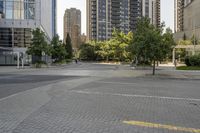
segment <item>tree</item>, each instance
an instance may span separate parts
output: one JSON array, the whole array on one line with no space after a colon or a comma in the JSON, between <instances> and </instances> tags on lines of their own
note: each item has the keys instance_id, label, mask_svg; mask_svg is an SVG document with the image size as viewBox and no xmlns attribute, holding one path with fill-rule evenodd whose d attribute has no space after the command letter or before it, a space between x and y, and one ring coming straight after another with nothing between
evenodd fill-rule
<instances>
[{"instance_id":1,"label":"tree","mask_svg":"<svg viewBox=\"0 0 200 133\"><path fill-rule=\"evenodd\" d=\"M193 45L191 41L192 40L180 40L178 43L178 45Z\"/></svg>"},{"instance_id":2,"label":"tree","mask_svg":"<svg viewBox=\"0 0 200 133\"><path fill-rule=\"evenodd\" d=\"M135 53L137 57L141 61L153 63L153 75L155 75L155 65L156 61L158 61L163 60L170 51L172 47L172 43L173 37L171 34L171 33L166 32L166 34L162 35L163 29L162 27L158 28L157 29L154 25L150 24L150 20L148 18L144 17L143 17L139 19L138 20L136 31L133 37L133 53Z\"/></svg>"},{"instance_id":3,"label":"tree","mask_svg":"<svg viewBox=\"0 0 200 133\"><path fill-rule=\"evenodd\" d=\"M194 45L198 45L198 40L195 36L194 33L191 39L192 44Z\"/></svg>"},{"instance_id":4,"label":"tree","mask_svg":"<svg viewBox=\"0 0 200 133\"><path fill-rule=\"evenodd\" d=\"M71 38L68 32L67 34L67 39L66 37L65 47L67 55L66 57L69 59L71 59L73 56L73 51L72 47Z\"/></svg>"},{"instance_id":5,"label":"tree","mask_svg":"<svg viewBox=\"0 0 200 133\"><path fill-rule=\"evenodd\" d=\"M33 38L32 39L32 44L31 42L30 46L27 51L28 54L36 57L36 62L41 61L43 53L44 54L50 55L51 53L50 47L47 42L45 38L45 33L38 28L32 31Z\"/></svg>"},{"instance_id":6,"label":"tree","mask_svg":"<svg viewBox=\"0 0 200 133\"><path fill-rule=\"evenodd\" d=\"M184 32L183 39L184 40L188 39L187 38L185 33Z\"/></svg>"},{"instance_id":7,"label":"tree","mask_svg":"<svg viewBox=\"0 0 200 133\"><path fill-rule=\"evenodd\" d=\"M109 61L109 57L111 56L111 51L112 53L111 47L109 41L99 41L101 42L97 42L97 44L99 48L99 49L96 50L96 53L101 57L104 59L106 59L106 61Z\"/></svg>"},{"instance_id":8,"label":"tree","mask_svg":"<svg viewBox=\"0 0 200 133\"><path fill-rule=\"evenodd\" d=\"M163 40L162 45L163 49L162 50L163 53L162 54L163 57L160 59L165 59L167 55L168 56L172 56L172 49L176 44L173 37L173 33L171 29L169 28L167 28L166 31L162 36L163 39L162 42Z\"/></svg>"},{"instance_id":9,"label":"tree","mask_svg":"<svg viewBox=\"0 0 200 133\"><path fill-rule=\"evenodd\" d=\"M79 52L79 56L81 59L88 60L95 60L96 58L95 49L94 45L91 45L94 43L84 43L86 44L82 44L80 47Z\"/></svg>"},{"instance_id":10,"label":"tree","mask_svg":"<svg viewBox=\"0 0 200 133\"><path fill-rule=\"evenodd\" d=\"M112 34L112 38L109 40L110 48L113 51L114 57L115 58L119 59L121 61L126 61L128 59L129 61L131 53L129 47L132 41L133 34L134 33L130 32L127 34L124 33L124 32L114 29Z\"/></svg>"},{"instance_id":11,"label":"tree","mask_svg":"<svg viewBox=\"0 0 200 133\"><path fill-rule=\"evenodd\" d=\"M58 35L54 37L51 42L52 50L52 59L56 60L55 61L55 62L59 62L64 60L67 54L63 43L61 43L63 42L59 40L59 36Z\"/></svg>"}]
</instances>

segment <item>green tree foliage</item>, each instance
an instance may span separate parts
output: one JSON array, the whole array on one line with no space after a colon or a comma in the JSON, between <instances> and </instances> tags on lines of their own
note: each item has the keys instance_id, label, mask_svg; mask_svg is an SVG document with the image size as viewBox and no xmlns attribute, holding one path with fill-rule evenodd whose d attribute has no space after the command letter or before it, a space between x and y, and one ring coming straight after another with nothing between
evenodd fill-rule
<instances>
[{"instance_id":1,"label":"green tree foliage","mask_svg":"<svg viewBox=\"0 0 200 133\"><path fill-rule=\"evenodd\" d=\"M107 61L111 60L120 61L126 61L131 59L131 50L130 52L129 47L132 41L132 36L133 36L132 32L128 33L127 35L124 33L118 30L114 29L112 34L112 38L110 40L102 41L96 43L96 47L99 47L96 50L98 56Z\"/></svg>"},{"instance_id":2,"label":"green tree foliage","mask_svg":"<svg viewBox=\"0 0 200 133\"><path fill-rule=\"evenodd\" d=\"M172 46L173 48L176 44L173 37L173 33L171 29L169 28L167 28L165 32L162 36L162 43L161 41L162 45L161 44L162 48L161 46L162 50L162 56L160 61L162 61L162 59L165 59L167 55L168 56L172 56L171 53L172 55L171 49L172 51Z\"/></svg>"},{"instance_id":3,"label":"green tree foliage","mask_svg":"<svg viewBox=\"0 0 200 133\"><path fill-rule=\"evenodd\" d=\"M148 18L142 17L142 18L138 20L137 27L135 34L134 34L132 47L133 49L133 53L135 53L140 62L146 62L153 63L153 76L155 73L155 65L156 61L160 61L164 59L167 55L170 51L171 53L172 45L176 44L174 43L172 34L168 29L165 34L162 34L163 28L156 28L154 25L150 24L150 20Z\"/></svg>"},{"instance_id":4,"label":"green tree foliage","mask_svg":"<svg viewBox=\"0 0 200 133\"><path fill-rule=\"evenodd\" d=\"M184 58L182 59L187 58L185 59L186 61L185 62L188 62L188 58L186 57L187 55L186 49L184 49L178 48L180 49L176 49L176 55L180 56L180 58ZM179 40L177 44L180 45L193 45L191 40L184 39L186 40ZM187 63L187 64L188 64L189 63Z\"/></svg>"},{"instance_id":5,"label":"green tree foliage","mask_svg":"<svg viewBox=\"0 0 200 133\"><path fill-rule=\"evenodd\" d=\"M112 37L109 41L109 42L111 45L111 49L112 49L114 54L114 58L116 58L120 61L130 60L131 56L130 45L132 41L133 37L133 33L131 32L130 32L127 34L126 34L121 31L114 29L113 34L112 32Z\"/></svg>"},{"instance_id":6,"label":"green tree foliage","mask_svg":"<svg viewBox=\"0 0 200 133\"><path fill-rule=\"evenodd\" d=\"M131 56L130 45L132 41L133 35L133 33L131 32L126 35L126 34L120 31L114 29L112 37L110 40L102 41L92 41L86 44L83 44L80 48L80 58L88 59L99 60L99 59L108 61L111 60L120 61L124 61L131 60Z\"/></svg>"},{"instance_id":7,"label":"green tree foliage","mask_svg":"<svg viewBox=\"0 0 200 133\"><path fill-rule=\"evenodd\" d=\"M86 43L84 44L83 44L80 46L79 57L84 60L95 60L96 59L95 48L94 43Z\"/></svg>"},{"instance_id":8,"label":"green tree foliage","mask_svg":"<svg viewBox=\"0 0 200 133\"><path fill-rule=\"evenodd\" d=\"M192 45L192 44L191 40L180 40L178 43L178 45Z\"/></svg>"},{"instance_id":9,"label":"green tree foliage","mask_svg":"<svg viewBox=\"0 0 200 133\"><path fill-rule=\"evenodd\" d=\"M183 40L187 40L186 34L184 32L183 39Z\"/></svg>"},{"instance_id":10,"label":"green tree foliage","mask_svg":"<svg viewBox=\"0 0 200 133\"><path fill-rule=\"evenodd\" d=\"M108 61L109 59L110 56L111 58L113 51L112 53L111 44L109 41L103 41L105 42L99 41L101 42L97 42L98 49L97 47L96 50L97 56L98 54L100 58L101 57L103 59Z\"/></svg>"},{"instance_id":11,"label":"green tree foliage","mask_svg":"<svg viewBox=\"0 0 200 133\"><path fill-rule=\"evenodd\" d=\"M191 55L193 56L187 57L185 58L185 62L187 66L200 66L200 54L195 54L197 55Z\"/></svg>"},{"instance_id":12,"label":"green tree foliage","mask_svg":"<svg viewBox=\"0 0 200 133\"><path fill-rule=\"evenodd\" d=\"M63 42L59 40L59 36L58 35L54 37L51 42L52 50L52 59L56 60L53 62L60 62L64 60L65 60L65 58L67 54L63 43L61 43Z\"/></svg>"},{"instance_id":13,"label":"green tree foliage","mask_svg":"<svg viewBox=\"0 0 200 133\"><path fill-rule=\"evenodd\" d=\"M40 60L41 62L41 58L44 52L46 55L50 55L51 53L50 47L45 39L45 33L38 28L32 31L33 38L32 39L32 43L31 43L29 48L28 48L27 52L29 55L36 56L39 62Z\"/></svg>"},{"instance_id":14,"label":"green tree foliage","mask_svg":"<svg viewBox=\"0 0 200 133\"><path fill-rule=\"evenodd\" d=\"M67 55L66 58L68 59L72 59L73 55L73 51L72 47L71 38L68 32L65 44L65 47Z\"/></svg>"},{"instance_id":15,"label":"green tree foliage","mask_svg":"<svg viewBox=\"0 0 200 133\"><path fill-rule=\"evenodd\" d=\"M192 45L198 45L198 40L195 36L194 34L191 39Z\"/></svg>"}]
</instances>

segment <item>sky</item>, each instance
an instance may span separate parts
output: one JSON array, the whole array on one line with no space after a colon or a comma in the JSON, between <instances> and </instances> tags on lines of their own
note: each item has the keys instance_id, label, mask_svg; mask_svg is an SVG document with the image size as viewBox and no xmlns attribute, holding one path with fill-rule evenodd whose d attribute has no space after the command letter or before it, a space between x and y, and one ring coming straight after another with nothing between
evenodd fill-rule
<instances>
[{"instance_id":1,"label":"sky","mask_svg":"<svg viewBox=\"0 0 200 133\"><path fill-rule=\"evenodd\" d=\"M82 23L82 27L81 31L86 34L86 0L57 0L58 4L57 11L57 25L58 33L61 39L63 38L63 17L66 9L69 8L76 8L81 10ZM174 0L161 0L161 22L165 22L166 27L170 27L173 31L174 27Z\"/></svg>"}]
</instances>

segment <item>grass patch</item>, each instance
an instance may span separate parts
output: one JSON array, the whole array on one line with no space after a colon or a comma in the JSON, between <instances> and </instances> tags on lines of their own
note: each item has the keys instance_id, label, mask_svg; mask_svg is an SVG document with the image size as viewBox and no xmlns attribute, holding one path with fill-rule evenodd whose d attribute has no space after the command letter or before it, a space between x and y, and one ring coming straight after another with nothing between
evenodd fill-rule
<instances>
[{"instance_id":1,"label":"grass patch","mask_svg":"<svg viewBox=\"0 0 200 133\"><path fill-rule=\"evenodd\" d=\"M200 66L180 66L175 69L179 70L200 70Z\"/></svg>"},{"instance_id":2,"label":"grass patch","mask_svg":"<svg viewBox=\"0 0 200 133\"><path fill-rule=\"evenodd\" d=\"M52 64L59 65L66 64L66 61L64 60L58 60L60 61L56 61Z\"/></svg>"}]
</instances>

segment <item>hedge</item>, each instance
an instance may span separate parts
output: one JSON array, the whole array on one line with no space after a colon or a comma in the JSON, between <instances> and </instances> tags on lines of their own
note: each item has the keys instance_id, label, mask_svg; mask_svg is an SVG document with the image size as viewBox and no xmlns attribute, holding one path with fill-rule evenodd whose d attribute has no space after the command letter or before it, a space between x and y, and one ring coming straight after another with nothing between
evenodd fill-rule
<instances>
[{"instance_id":1,"label":"hedge","mask_svg":"<svg viewBox=\"0 0 200 133\"><path fill-rule=\"evenodd\" d=\"M185 64L188 66L200 66L200 54L196 55L195 55L188 57L185 58Z\"/></svg>"}]
</instances>

